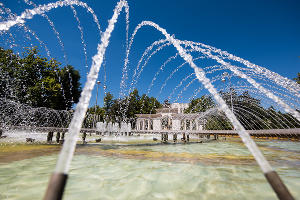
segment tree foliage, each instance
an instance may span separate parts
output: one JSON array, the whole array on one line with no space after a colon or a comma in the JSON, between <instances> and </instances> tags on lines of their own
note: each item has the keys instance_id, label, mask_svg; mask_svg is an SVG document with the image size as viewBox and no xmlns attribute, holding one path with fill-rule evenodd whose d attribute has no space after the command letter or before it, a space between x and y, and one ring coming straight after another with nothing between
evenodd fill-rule
<instances>
[{"instance_id":1,"label":"tree foliage","mask_svg":"<svg viewBox=\"0 0 300 200\"><path fill-rule=\"evenodd\" d=\"M109 92L105 94L103 108L100 108L101 111L100 114L103 115L103 121L108 121L115 122L119 123L123 121L130 122L134 124L136 119L136 114L156 114L156 109L162 106L157 99L153 97L149 97L144 94L140 97L138 90L134 89L129 95L122 98L115 99L113 95ZM89 114L94 112L92 107L88 111Z\"/></svg>"},{"instance_id":2,"label":"tree foliage","mask_svg":"<svg viewBox=\"0 0 300 200\"><path fill-rule=\"evenodd\" d=\"M88 108L85 119L84 118L83 127L86 128L92 128L96 127L96 123L102 121L102 122L105 121L105 109L100 107L100 106L97 105L89 108Z\"/></svg>"},{"instance_id":3,"label":"tree foliage","mask_svg":"<svg viewBox=\"0 0 300 200\"><path fill-rule=\"evenodd\" d=\"M300 124L291 114L287 113L283 113L275 110L272 106L266 109L261 104L260 100L253 97L246 91L239 95L233 90L231 92L220 92L221 96L231 110L233 105L233 111L235 115L239 121L247 130L270 129L300 128ZM219 130L224 129L233 129L233 127L229 121L225 116L224 113L219 113L212 116L208 117L206 125L206 129L211 130L215 129Z\"/></svg>"},{"instance_id":4,"label":"tree foliage","mask_svg":"<svg viewBox=\"0 0 300 200\"><path fill-rule=\"evenodd\" d=\"M208 130L232 130L233 128L232 124L230 122L222 112L221 114L217 115L215 115L209 116L205 125L205 129Z\"/></svg>"},{"instance_id":5,"label":"tree foliage","mask_svg":"<svg viewBox=\"0 0 300 200\"><path fill-rule=\"evenodd\" d=\"M292 80L295 80L299 85L300 83L300 73L298 71L297 77Z\"/></svg>"},{"instance_id":6,"label":"tree foliage","mask_svg":"<svg viewBox=\"0 0 300 200\"><path fill-rule=\"evenodd\" d=\"M183 112L187 113L193 113L204 112L215 106L215 104L211 96L210 96L205 95L200 98L192 99L190 103L188 108Z\"/></svg>"},{"instance_id":7,"label":"tree foliage","mask_svg":"<svg viewBox=\"0 0 300 200\"><path fill-rule=\"evenodd\" d=\"M80 82L80 76L79 72L69 65L62 68L60 67L60 63L54 59L48 59L39 55L37 48L27 48L21 56L14 54L12 50L6 50L0 47L0 97L8 99L34 107L45 107L59 110L70 109L74 103L78 103L81 91Z\"/></svg>"}]
</instances>

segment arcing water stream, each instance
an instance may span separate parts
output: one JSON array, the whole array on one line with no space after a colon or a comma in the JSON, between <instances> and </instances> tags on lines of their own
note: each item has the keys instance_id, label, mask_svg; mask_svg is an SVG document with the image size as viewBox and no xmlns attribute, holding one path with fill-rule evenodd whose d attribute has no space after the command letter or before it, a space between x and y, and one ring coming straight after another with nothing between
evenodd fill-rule
<instances>
[{"instance_id":1,"label":"arcing water stream","mask_svg":"<svg viewBox=\"0 0 300 200\"><path fill-rule=\"evenodd\" d=\"M270 71L252 64L239 58L209 46L203 44L186 41L181 41L170 35L166 30L155 23L150 21L144 21L135 28L128 45L126 40L126 56L123 71L123 77L121 83L121 92L125 88L127 76L127 66L128 68L130 50L135 36L142 27L147 26L153 27L165 36L167 43L159 47L149 58L158 51L165 46L172 44L176 49L185 62L189 64L198 80L210 93L226 116L234 126L242 140L254 157L263 172L266 176L274 171L240 122L235 115L222 98L203 69L198 67L194 62L193 58L186 48L189 47L193 50L201 53L206 57L215 60L220 64L231 71L236 75L248 81L253 87L257 89L283 108L286 112L290 113L300 122L300 114L292 108L281 99L269 90L265 88L253 79L238 69L238 67L226 62L221 57L225 57L242 63L251 68L255 68L261 72L261 74L266 75L281 86L289 90L299 97L299 85L291 88L286 86L291 82L278 75L269 77ZM89 73L78 104L72 120L69 126L69 134L63 146L56 166L55 173L64 174L68 173L76 145L76 140L82 125L90 100L92 91L96 82L100 68L103 62L107 46L109 45L110 37L117 21L120 13L124 7L126 14L126 29L128 35L129 13L129 8L126 0L120 0L115 8L112 17L109 21L107 29L101 34L101 42L98 46L97 53L93 58L92 65ZM13 26L19 24L24 24L29 19L33 18L34 15L42 15L54 8L66 6L81 6L87 9L93 16L95 22L100 30L100 26L97 17L92 9L85 3L75 0L66 0L39 6L33 9L25 11L14 19L0 23L0 31L7 31ZM139 72L135 70L137 80L143 69L143 65ZM83 37L81 37L83 43L85 55L86 53ZM152 45L154 46L164 42L160 41ZM219 54L220 56L214 55L212 52ZM73 10L75 17L77 12ZM133 79L131 84L135 84Z\"/></svg>"},{"instance_id":2,"label":"arcing water stream","mask_svg":"<svg viewBox=\"0 0 300 200\"><path fill-rule=\"evenodd\" d=\"M78 135L86 112L88 107L91 96L91 93L94 87L95 83L97 79L99 70L102 63L106 48L108 46L110 37L120 12L123 7L128 6L126 1L120 1L114 10L113 17L109 20L109 24L107 29L103 34L101 40L101 44L98 45L98 52L93 58L93 63L89 72L87 81L83 90L73 118L69 127L69 136L64 145L58 160L56 168L56 173L63 173L67 174L69 169L75 148L77 135Z\"/></svg>"}]
</instances>

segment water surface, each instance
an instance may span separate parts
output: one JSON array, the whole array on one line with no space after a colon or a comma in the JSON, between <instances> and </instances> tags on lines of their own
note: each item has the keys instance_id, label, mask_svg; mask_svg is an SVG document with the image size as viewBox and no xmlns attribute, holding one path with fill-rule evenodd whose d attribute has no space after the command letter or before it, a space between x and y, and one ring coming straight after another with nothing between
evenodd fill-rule
<instances>
[{"instance_id":1,"label":"water surface","mask_svg":"<svg viewBox=\"0 0 300 200\"><path fill-rule=\"evenodd\" d=\"M238 140L226 140L199 144L159 145L146 146L102 145L94 145L78 146L72 164L64 198L72 200L81 199L256 199L275 199L276 197L270 186L266 181L255 161L243 144ZM49 177L55 166L59 147L49 145L41 147L33 145L21 146L16 145L12 147L1 147L0 158L0 199L42 199L48 182ZM284 141L259 141L258 143L262 151L296 198L300 196L300 148L298 142ZM19 155L17 159L7 159L8 155ZM25 150L11 152L11 149L18 149L18 147ZM11 148L5 152L2 150Z\"/></svg>"}]
</instances>

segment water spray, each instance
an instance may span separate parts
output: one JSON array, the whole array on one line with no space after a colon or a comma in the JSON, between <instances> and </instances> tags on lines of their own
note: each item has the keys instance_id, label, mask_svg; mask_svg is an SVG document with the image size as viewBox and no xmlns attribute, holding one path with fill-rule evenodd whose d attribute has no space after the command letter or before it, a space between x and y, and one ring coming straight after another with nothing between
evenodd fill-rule
<instances>
[{"instance_id":1,"label":"water spray","mask_svg":"<svg viewBox=\"0 0 300 200\"><path fill-rule=\"evenodd\" d=\"M124 6L128 18L128 5L125 0L120 0L116 6L112 17L106 30L102 35L101 42L98 46L97 53L93 58L93 62L80 98L79 103L78 103L72 120L69 126L69 132L59 156L55 170L50 179L48 187L44 198L45 200L62 199L64 189L67 179L70 166L76 146L76 142L86 113L94 86L98 77L98 73L103 62L106 49L109 43L110 37L121 11ZM149 26L153 27L162 33L166 38L177 50L180 56L190 65L199 81L212 95L220 107L237 131L242 140L254 157L264 174L266 178L279 198L280 199L293 199L293 198L286 187L277 174L272 168L248 133L238 120L234 114L230 109L207 77L203 69L197 67L193 60L193 58L181 45L185 43L168 34L166 30L162 28L158 25L150 21L144 21L136 27L133 35L134 36L141 27L145 26ZM6 22L0 23L0 31L6 31L16 24L21 24L25 23L25 19L30 19L35 15L40 15L54 8L73 5L78 5L86 8L93 14L95 22L97 21L93 12L86 4L75 0L67 0L63 1L60 1L35 8L31 10L27 10L13 20L10 20ZM276 96L258 84L246 75L241 73L233 66L229 65L218 57L214 60L216 60L223 65L228 66L228 68L238 75L245 79L261 91L266 91L268 97L274 100L281 105L288 111L292 112L299 121L300 117L298 113L297 113ZM134 38L132 37L128 47L126 40L127 54L129 54L130 48ZM128 60L126 60L123 72L128 72L127 71ZM126 77L126 73L122 75ZM123 86L124 82L120 84ZM126 21L128 25L128 19ZM125 29L128 30L128 26Z\"/></svg>"}]
</instances>

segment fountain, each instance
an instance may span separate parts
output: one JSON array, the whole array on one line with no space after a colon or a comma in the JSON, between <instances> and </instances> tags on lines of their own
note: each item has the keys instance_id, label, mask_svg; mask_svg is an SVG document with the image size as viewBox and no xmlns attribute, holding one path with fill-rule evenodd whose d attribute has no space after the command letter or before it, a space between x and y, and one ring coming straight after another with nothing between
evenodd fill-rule
<instances>
[{"instance_id":1,"label":"fountain","mask_svg":"<svg viewBox=\"0 0 300 200\"><path fill-rule=\"evenodd\" d=\"M169 80L185 65L190 66L191 72L169 93L169 98L175 95L176 91L184 85L182 89L178 94L175 101L179 101L180 97L190 86L198 81L201 86L197 88L190 99L193 99L201 91L205 89L218 105L201 117L201 118L214 116L216 118L220 117L227 118L255 159L263 173L280 199L293 199L290 193L250 136L249 131L244 126L252 122L244 122L241 113L249 112L258 118L260 114L256 111L248 111L245 107L234 106L232 99L232 87L229 88L231 96L231 108L224 99L225 95L221 96L219 86L215 83L225 78L219 75L211 78L211 74L218 73L224 71L231 76L231 82L238 78L242 80L244 85L248 87L247 91L251 91L257 95L261 95L264 102L270 102L274 103L284 111L289 114L294 121L298 129L299 126L300 115L297 110L299 105L299 96L300 87L294 82L264 68L256 65L219 49L200 43L189 41L182 41L169 34L166 29L151 21L144 21L136 26L130 38L128 37L129 27L129 7L127 1L122 0L117 3L112 16L105 31L101 33L98 19L93 10L87 4L77 0L65 0L38 6L29 1L25 1L30 5L34 5L33 9L26 10L20 15L4 21L0 22L0 29L1 33L7 32L14 26L20 25L22 26L36 15L40 15L46 18L54 31L62 49L65 49L59 35L46 13L58 7L65 7L70 6L77 22L85 57L87 61L86 45L83 37L83 33L77 13L74 6L79 6L84 8L91 13L101 35L101 41L98 45L96 55L93 56L90 70L78 104L68 127L68 134L58 159L55 170L50 180L45 199L58 199L62 198L63 193L79 133L82 126L96 80L105 56L106 49L109 44L111 35L120 14L124 8L126 15L126 53L120 86L120 96L123 97L128 93L132 92L146 67L148 62L153 55L157 54L163 49L171 46L175 48L177 52L176 55L170 57L163 63L155 74L147 90L147 94L149 94L159 76L167 66L173 60L181 58L184 62L171 72L165 80L159 90L159 95L161 95ZM127 86L129 67L129 58L136 36L143 27L150 27L157 31L166 38L156 41L146 49L138 63L132 77ZM131 132L131 124L124 121L119 124L110 122L106 123L102 122L98 122L96 126L99 132L107 132L110 134L115 134L119 133L123 134ZM216 65L211 65L202 67L196 62L204 60L214 61ZM245 91L242 87L235 86L236 91L240 90ZM193 56L195 52L200 53L199 57ZM176 123L176 129L180 129L180 124ZM196 77L185 84L184 83L192 77ZM9 120L4 120L4 124ZM24 122L28 127L28 122ZM267 126L267 122L262 122ZM52 126L59 126L55 124Z\"/></svg>"}]
</instances>

